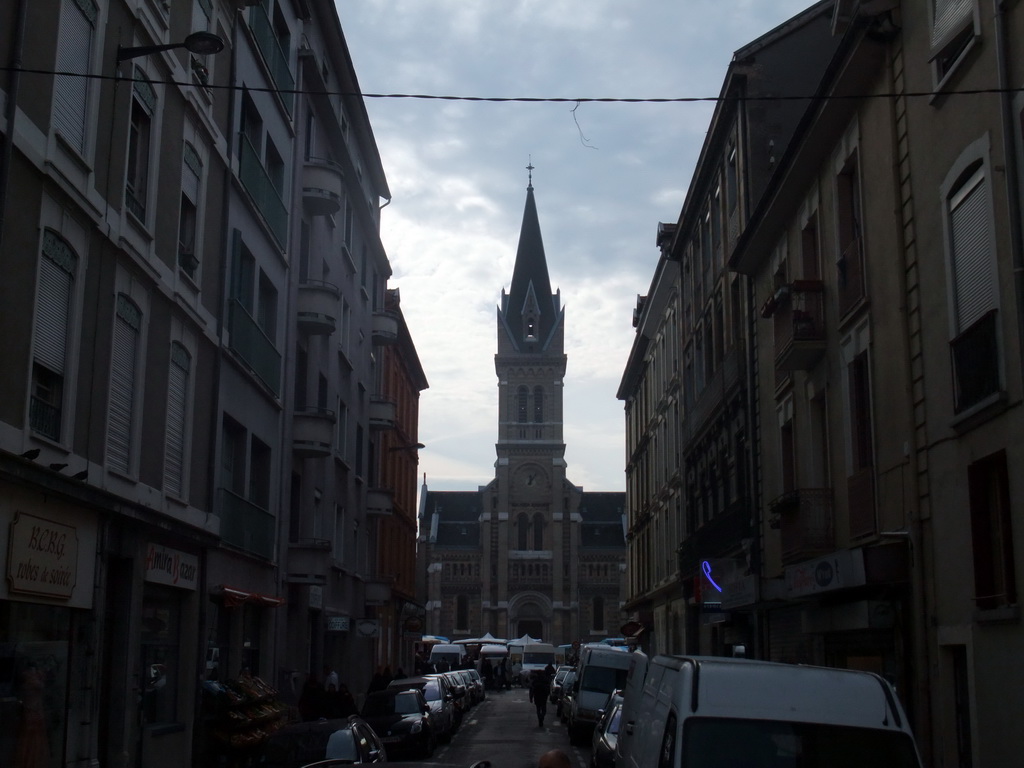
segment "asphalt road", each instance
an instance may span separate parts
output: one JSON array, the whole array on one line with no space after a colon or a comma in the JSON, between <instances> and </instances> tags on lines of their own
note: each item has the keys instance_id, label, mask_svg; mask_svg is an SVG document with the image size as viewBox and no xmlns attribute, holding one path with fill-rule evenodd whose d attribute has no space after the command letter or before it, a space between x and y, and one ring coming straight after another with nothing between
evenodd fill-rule
<instances>
[{"instance_id":1,"label":"asphalt road","mask_svg":"<svg viewBox=\"0 0 1024 768\"><path fill-rule=\"evenodd\" d=\"M534 705L529 702L528 691L523 687L504 691L488 691L486 700L468 712L450 744L439 746L431 761L417 763L428 766L434 764L469 767L477 761L488 760L493 768L536 768L538 758L546 751L556 748L563 749L570 757L574 768L588 768L591 749L570 746L567 730L555 715L554 706L549 703L543 727L538 727Z\"/></svg>"}]
</instances>

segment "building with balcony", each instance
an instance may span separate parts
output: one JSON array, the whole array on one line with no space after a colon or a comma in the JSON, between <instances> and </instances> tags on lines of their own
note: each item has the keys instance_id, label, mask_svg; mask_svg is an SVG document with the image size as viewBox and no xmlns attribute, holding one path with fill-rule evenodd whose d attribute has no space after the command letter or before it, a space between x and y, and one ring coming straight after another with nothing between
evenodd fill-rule
<instances>
[{"instance_id":1,"label":"building with balcony","mask_svg":"<svg viewBox=\"0 0 1024 768\"><path fill-rule=\"evenodd\" d=\"M820 2L735 52L678 220L658 227L659 256L649 294L639 298L634 315L636 336L617 396L625 402L627 445L628 538L631 616L651 631L643 639L650 652L730 654L739 648L754 650L760 643L757 609L761 551L757 494L759 472L749 378L752 374L751 281L727 268L727 260L797 127L802 112L793 102L769 98L780 92L812 92L836 45L830 31L832 2Z\"/></svg>"},{"instance_id":2,"label":"building with balcony","mask_svg":"<svg viewBox=\"0 0 1024 768\"><path fill-rule=\"evenodd\" d=\"M135 765L150 768L239 762L229 743L214 737L196 685L252 673L293 699L306 674L325 662L351 672L345 682L366 688L379 650L373 640L347 632L347 620L373 618L377 514L368 513L381 487L381 430L371 428L371 399L381 397L379 325L390 267L379 237L379 206L390 195L335 9L327 0L171 3L71 0L42 5L20 0L0 7L0 58L10 67L1 84L0 238L3 392L0 419L0 668L8 670L0 703L0 765L14 764L32 747L46 746L52 765ZM47 715L46 745L24 743L17 701L25 685L41 690ZM416 414L402 428L414 437Z\"/></svg>"}]
</instances>

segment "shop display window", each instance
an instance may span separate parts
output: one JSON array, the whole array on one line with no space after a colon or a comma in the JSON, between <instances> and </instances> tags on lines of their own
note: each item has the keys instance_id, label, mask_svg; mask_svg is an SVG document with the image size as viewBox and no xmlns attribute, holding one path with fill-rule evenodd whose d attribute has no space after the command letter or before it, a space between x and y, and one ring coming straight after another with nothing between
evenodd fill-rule
<instances>
[{"instance_id":1,"label":"shop display window","mask_svg":"<svg viewBox=\"0 0 1024 768\"><path fill-rule=\"evenodd\" d=\"M13 601L0 602L0 765L16 768L56 768L64 764L63 752L67 698L68 659L72 611L66 608Z\"/></svg>"},{"instance_id":2,"label":"shop display window","mask_svg":"<svg viewBox=\"0 0 1024 768\"><path fill-rule=\"evenodd\" d=\"M141 707L144 724L178 722L178 690L180 677L180 599L176 590L146 583L143 596L140 663L143 694Z\"/></svg>"}]
</instances>

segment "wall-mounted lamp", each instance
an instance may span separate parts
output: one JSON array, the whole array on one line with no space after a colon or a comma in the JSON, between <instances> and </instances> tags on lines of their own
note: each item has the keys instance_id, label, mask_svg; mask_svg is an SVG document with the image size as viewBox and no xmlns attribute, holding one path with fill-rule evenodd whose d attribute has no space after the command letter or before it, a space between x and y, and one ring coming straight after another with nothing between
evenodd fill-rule
<instances>
[{"instance_id":1,"label":"wall-mounted lamp","mask_svg":"<svg viewBox=\"0 0 1024 768\"><path fill-rule=\"evenodd\" d=\"M192 53L202 55L216 54L224 49L226 43L217 35L209 32L199 31L187 36L183 42L177 43L147 46L125 47L118 45L116 63L158 52L180 48L184 48Z\"/></svg>"}]
</instances>

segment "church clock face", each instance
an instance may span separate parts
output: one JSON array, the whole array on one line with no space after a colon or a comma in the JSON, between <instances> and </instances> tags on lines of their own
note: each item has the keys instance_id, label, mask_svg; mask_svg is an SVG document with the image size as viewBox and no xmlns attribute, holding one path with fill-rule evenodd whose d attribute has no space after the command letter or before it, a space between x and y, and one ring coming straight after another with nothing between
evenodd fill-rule
<instances>
[{"instance_id":1,"label":"church clock face","mask_svg":"<svg viewBox=\"0 0 1024 768\"><path fill-rule=\"evenodd\" d=\"M527 466L520 469L515 475L513 481L513 488L517 495L529 497L542 494L549 484L548 479L541 469L536 466Z\"/></svg>"}]
</instances>

